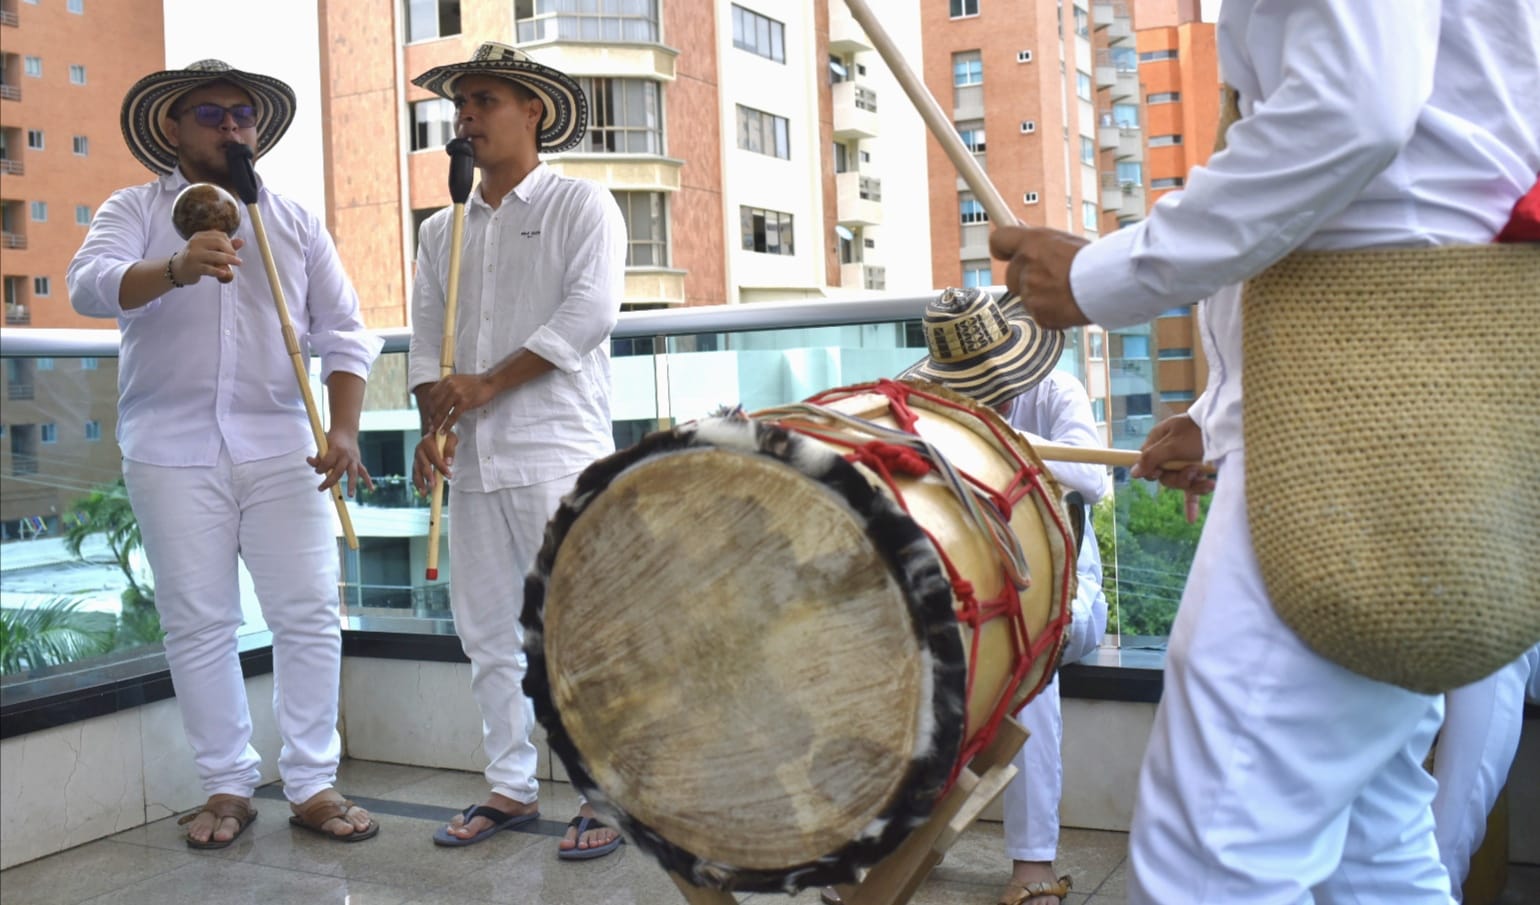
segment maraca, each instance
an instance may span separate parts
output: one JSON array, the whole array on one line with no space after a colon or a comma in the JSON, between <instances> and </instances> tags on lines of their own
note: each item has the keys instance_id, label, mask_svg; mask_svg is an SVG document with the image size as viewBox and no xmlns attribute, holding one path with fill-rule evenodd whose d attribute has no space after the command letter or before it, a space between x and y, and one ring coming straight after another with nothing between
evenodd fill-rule
<instances>
[{"instance_id":1,"label":"maraca","mask_svg":"<svg viewBox=\"0 0 1540 905\"><path fill-rule=\"evenodd\" d=\"M227 190L210 183L195 183L184 188L175 199L172 216L175 229L184 240L189 239L197 232L217 230L233 236L240 226L242 217L238 202Z\"/></svg>"}]
</instances>

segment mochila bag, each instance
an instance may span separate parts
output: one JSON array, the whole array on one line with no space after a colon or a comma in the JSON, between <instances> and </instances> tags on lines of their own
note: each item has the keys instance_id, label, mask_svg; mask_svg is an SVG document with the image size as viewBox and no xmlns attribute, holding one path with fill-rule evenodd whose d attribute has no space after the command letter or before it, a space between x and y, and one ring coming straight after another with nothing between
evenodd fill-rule
<instances>
[{"instance_id":1,"label":"mochila bag","mask_svg":"<svg viewBox=\"0 0 1540 905\"><path fill-rule=\"evenodd\" d=\"M1263 578L1278 616L1317 653L1357 673L1424 693L1442 692L1481 679L1540 641L1540 363L1540 244L1295 252L1244 286L1244 399L1249 521Z\"/></svg>"}]
</instances>

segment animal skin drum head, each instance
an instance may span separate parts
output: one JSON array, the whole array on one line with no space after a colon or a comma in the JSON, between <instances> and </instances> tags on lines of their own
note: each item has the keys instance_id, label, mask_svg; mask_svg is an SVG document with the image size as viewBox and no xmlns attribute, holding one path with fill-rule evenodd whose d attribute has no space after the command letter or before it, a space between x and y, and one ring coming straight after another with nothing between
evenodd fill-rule
<instances>
[{"instance_id":1,"label":"animal skin drum head","mask_svg":"<svg viewBox=\"0 0 1540 905\"><path fill-rule=\"evenodd\" d=\"M647 439L586 471L548 529L546 543L526 587L527 687L553 746L581 792L665 867L701 886L742 890L783 890L851 879L855 866L877 861L929 814L957 753L966 679L964 655L939 561L920 529L839 456L782 430L742 419L714 419Z\"/></svg>"}]
</instances>

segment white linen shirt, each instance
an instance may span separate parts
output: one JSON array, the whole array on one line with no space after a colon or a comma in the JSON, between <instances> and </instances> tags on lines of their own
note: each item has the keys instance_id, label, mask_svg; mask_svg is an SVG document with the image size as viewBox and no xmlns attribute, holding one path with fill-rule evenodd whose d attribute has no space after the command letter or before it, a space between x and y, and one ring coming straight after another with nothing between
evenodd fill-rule
<instances>
[{"instance_id":1,"label":"white linen shirt","mask_svg":"<svg viewBox=\"0 0 1540 905\"><path fill-rule=\"evenodd\" d=\"M495 398L487 407L465 413L455 427L460 439L453 466L454 484L461 490L485 492L534 484L570 475L614 451L610 409L612 386L608 341L623 298L627 237L623 218L610 191L593 181L559 176L541 162L493 209L483 200L479 183L466 205L455 337L455 372L465 374L485 373L522 347L554 364L555 368ZM444 209L426 220L421 227L413 296L408 385L413 388L439 380L453 209Z\"/></svg>"},{"instance_id":2,"label":"white linen shirt","mask_svg":"<svg viewBox=\"0 0 1540 905\"><path fill-rule=\"evenodd\" d=\"M1082 248L1071 268L1071 285L1080 308L1093 322L1112 327L1141 323L1169 308L1200 301L1201 332L1210 363L1209 387L1189 412L1203 430L1207 459L1241 448L1241 312L1237 285L1298 248L1327 249L1490 242L1540 170L1540 2L1525 0L1228 0L1219 11L1218 44L1222 77L1239 91L1242 117L1227 132L1227 148L1188 175L1185 190L1161 198L1146 220Z\"/></svg>"},{"instance_id":3,"label":"white linen shirt","mask_svg":"<svg viewBox=\"0 0 1540 905\"><path fill-rule=\"evenodd\" d=\"M100 207L66 273L72 307L84 316L117 318L121 333L117 440L126 459L164 467L214 466L223 445L237 464L315 448L309 421L282 334L269 282L245 206L236 236L245 241L233 282L223 285L212 277L169 291L140 308L123 310L118 297L126 270L141 260L167 257L186 246L171 224L174 201L188 181L178 169L156 181L115 191ZM365 379L384 342L364 329L357 297L324 224L301 205L261 187L258 205L307 371L310 353L321 356L322 380L339 370Z\"/></svg>"},{"instance_id":4,"label":"white linen shirt","mask_svg":"<svg viewBox=\"0 0 1540 905\"><path fill-rule=\"evenodd\" d=\"M1012 427L1051 442L1078 447L1103 447L1103 441L1096 431L1094 418L1087 392L1075 377L1054 369L1045 379L1012 400L1012 407L1005 419ZM1068 489L1079 491L1088 504L1095 504L1111 490L1110 479L1105 465L1048 461L1047 465L1055 478Z\"/></svg>"}]
</instances>

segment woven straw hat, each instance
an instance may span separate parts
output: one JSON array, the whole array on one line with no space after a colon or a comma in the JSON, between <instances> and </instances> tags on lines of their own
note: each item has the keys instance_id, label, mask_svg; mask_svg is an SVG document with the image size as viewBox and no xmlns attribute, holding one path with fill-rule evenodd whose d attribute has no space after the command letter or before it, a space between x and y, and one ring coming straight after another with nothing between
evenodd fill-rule
<instances>
[{"instance_id":1,"label":"woven straw hat","mask_svg":"<svg viewBox=\"0 0 1540 905\"><path fill-rule=\"evenodd\" d=\"M142 78L129 90L122 105L121 126L129 150L140 162L157 174L169 174L177 165L177 151L166 135L166 123L171 108L188 92L216 81L227 81L250 93L257 114L255 155L259 158L275 145L292 123L295 111L295 94L289 85L273 77L237 70L219 59L206 59L191 64L185 69L156 72Z\"/></svg>"},{"instance_id":2,"label":"woven straw hat","mask_svg":"<svg viewBox=\"0 0 1540 905\"><path fill-rule=\"evenodd\" d=\"M1063 351L1064 332L1041 328L1012 295L998 303L988 291L980 288L963 289L948 288L926 306L923 324L929 355L898 376L930 381L990 407L1031 389L1051 372Z\"/></svg>"},{"instance_id":3,"label":"woven straw hat","mask_svg":"<svg viewBox=\"0 0 1540 905\"><path fill-rule=\"evenodd\" d=\"M509 45L491 41L481 44L470 61L435 67L413 79L413 84L452 101L455 81L463 75L481 75L505 79L520 84L535 94L543 103L543 117L537 139L538 151L555 153L575 147L582 139L588 125L588 102L578 83L565 73L536 62L525 53Z\"/></svg>"}]
</instances>

